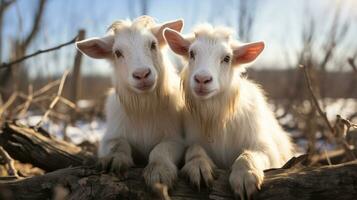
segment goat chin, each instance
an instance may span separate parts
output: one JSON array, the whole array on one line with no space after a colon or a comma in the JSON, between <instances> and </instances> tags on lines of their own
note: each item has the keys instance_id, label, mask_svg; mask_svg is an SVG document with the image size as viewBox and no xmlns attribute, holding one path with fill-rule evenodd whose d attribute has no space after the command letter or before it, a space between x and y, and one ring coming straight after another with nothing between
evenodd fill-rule
<instances>
[{"instance_id":1,"label":"goat chin","mask_svg":"<svg viewBox=\"0 0 357 200\"><path fill-rule=\"evenodd\" d=\"M143 173L145 181L149 186L153 187L159 182L171 187L177 176L177 165L180 161L184 150L184 145L182 139L182 113L183 103L179 88L179 77L163 55L163 46L166 42L163 36L163 32L167 27L181 32L184 21L180 19L158 24L151 16L141 16L133 20L118 20L111 25L104 37L94 37L76 43L77 48L86 55L98 59L107 59L113 66L112 80L114 88L109 94L106 105L107 129L100 143L98 152L99 160L99 165L105 169L115 173L119 173L135 164L147 164ZM140 80L149 84L140 89L149 89L144 92L135 88L127 88L131 84L136 83Z\"/></svg>"},{"instance_id":2,"label":"goat chin","mask_svg":"<svg viewBox=\"0 0 357 200\"><path fill-rule=\"evenodd\" d=\"M221 168L230 168L236 159L246 150L255 150L264 152L268 158L267 164L263 168L279 167L285 163L292 155L293 148L288 135L281 128L269 107L264 96L263 92L258 85L246 79L241 78L238 84L234 86L227 93L209 100L200 101L191 96L189 91L185 94L186 100L190 106L185 111L185 118L186 139L188 144L200 144L207 152L217 166Z\"/></svg>"},{"instance_id":3,"label":"goat chin","mask_svg":"<svg viewBox=\"0 0 357 200\"><path fill-rule=\"evenodd\" d=\"M183 105L182 100L178 86L167 88L170 83L166 83L165 88L160 84L155 90L149 94L133 94L125 93L121 90L116 92L115 89L111 89L107 98L106 107L106 112L107 128L104 136L99 145L98 156L102 157L109 154L117 138L123 138L128 141L133 150L134 160L136 160L135 155L140 158L148 159L150 151L159 143L167 138L180 141L182 134L182 128L181 113ZM176 74L168 74L166 80L171 82L171 87L176 81L176 85L180 85Z\"/></svg>"}]
</instances>

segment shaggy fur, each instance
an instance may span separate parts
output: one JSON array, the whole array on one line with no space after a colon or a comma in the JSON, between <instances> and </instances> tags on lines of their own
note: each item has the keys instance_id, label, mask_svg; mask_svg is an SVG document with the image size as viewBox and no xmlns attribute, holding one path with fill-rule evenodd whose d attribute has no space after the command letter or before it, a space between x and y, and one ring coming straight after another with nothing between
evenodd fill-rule
<instances>
[{"instance_id":1,"label":"shaggy fur","mask_svg":"<svg viewBox=\"0 0 357 200\"><path fill-rule=\"evenodd\" d=\"M144 169L144 177L148 185L152 187L159 182L171 186L177 175L177 165L183 152L181 112L183 105L182 96L179 89L180 82L177 74L174 69L162 54L163 46L160 38L164 27L175 27L180 31L182 27L182 21L171 22L159 25L150 17L144 16L132 21L116 21L109 27L107 36L100 38L93 46L90 42L99 38L89 39L86 44L77 44L78 48L85 53L94 52L92 57L98 57L96 53L99 52L112 63L114 71L112 78L113 85L115 89L111 91L108 97L106 106L107 128L105 135L100 142L98 154L104 167L112 171L119 172L135 163L140 164L148 162L148 166ZM155 80L153 91L145 92L139 92L132 86L136 84L132 77L132 71L143 66L151 69L150 79ZM106 54L106 50L90 49L99 47L110 46L110 53ZM116 50L120 50L123 56L119 58L114 58L113 54ZM158 43L157 49L150 49L150 41Z\"/></svg>"},{"instance_id":2,"label":"shaggy fur","mask_svg":"<svg viewBox=\"0 0 357 200\"><path fill-rule=\"evenodd\" d=\"M182 73L182 86L185 102L185 125L186 141L189 146L185 157L186 163L182 170L194 184L199 185L201 178L207 185L212 179L212 174L213 162L218 168L232 169L230 177L230 183L236 195L240 195L242 199L247 195L248 199L261 185L264 176L263 169L282 166L292 155L292 145L288 136L281 128L268 105L263 92L257 84L241 76L242 66L235 66L234 59L234 48L240 48L240 44L232 39L232 31L226 28L214 28L210 26L204 25L196 29L194 38L185 38L170 30L165 31L165 37L173 51L181 53L189 63ZM193 93L194 81L193 75L200 72L213 73L213 81L209 84L214 86L217 91L214 96L205 99L198 97ZM221 55L230 55L233 59L228 63L221 62ZM195 59L188 58L188 51L195 51ZM187 49L187 53L182 53L181 49Z\"/></svg>"}]
</instances>

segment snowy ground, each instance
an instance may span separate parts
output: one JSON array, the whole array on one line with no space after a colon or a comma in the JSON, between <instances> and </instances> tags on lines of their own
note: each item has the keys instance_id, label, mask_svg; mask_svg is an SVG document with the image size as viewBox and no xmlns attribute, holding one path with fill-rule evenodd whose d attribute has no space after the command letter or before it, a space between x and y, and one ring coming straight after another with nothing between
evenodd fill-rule
<instances>
[{"instance_id":1,"label":"snowy ground","mask_svg":"<svg viewBox=\"0 0 357 200\"><path fill-rule=\"evenodd\" d=\"M320 106L324 109L330 122L333 124L336 118L336 115L340 115L344 118L353 114L357 112L357 99L326 99L323 104L321 101ZM316 135L317 139L316 144L316 149L322 151L335 149L337 144L331 144L326 141L321 139L321 132L317 132ZM300 139L296 141L298 150L300 152L306 151L308 143L307 139ZM283 124L287 124L293 120L293 115L289 114L280 119L279 118L279 123ZM304 134L298 129L287 131L291 136L296 138ZM272 107L276 112L277 116L281 116L284 112L283 108L274 109L274 104ZM311 106L307 99L304 103L304 106L306 102L306 107ZM325 109L324 103L325 104L327 105Z\"/></svg>"},{"instance_id":2,"label":"snowy ground","mask_svg":"<svg viewBox=\"0 0 357 200\"><path fill-rule=\"evenodd\" d=\"M84 141L88 141L93 142L99 141L102 137L104 133L105 129L105 121L98 118L91 121L78 121L73 125L68 124L66 128L64 123L53 122L48 120L43 124L43 128L47 130L47 131L55 136L55 137L63 139L64 130L73 143L78 144ZM36 125L40 121L42 116L34 115L21 119L20 122L27 125L32 126Z\"/></svg>"},{"instance_id":3,"label":"snowy ground","mask_svg":"<svg viewBox=\"0 0 357 200\"><path fill-rule=\"evenodd\" d=\"M105 120L96 117L93 121L78 121L73 125L68 124L66 128L64 123L53 122L49 120L45 121L43 127L58 138L63 138L64 130L73 143L78 144L82 142L87 140L91 142L99 141L102 137L105 131ZM357 112L357 101L354 99L342 99L340 100L328 100L326 111L330 120L333 121L338 113L343 116L347 116L353 113ZM20 120L23 124L26 124L32 126L36 125L40 120L42 116L38 115L32 115L29 112L28 116ZM326 144L325 141L319 140L317 142L317 149L324 150L329 150L335 148L335 146L330 144ZM302 153L307 147L307 142L305 139L297 140L297 145ZM281 119L280 118L280 123L286 123L293 118L291 115L288 115ZM292 136L298 136L302 134L300 130L294 130L289 132ZM282 112L278 110L277 112Z\"/></svg>"}]
</instances>

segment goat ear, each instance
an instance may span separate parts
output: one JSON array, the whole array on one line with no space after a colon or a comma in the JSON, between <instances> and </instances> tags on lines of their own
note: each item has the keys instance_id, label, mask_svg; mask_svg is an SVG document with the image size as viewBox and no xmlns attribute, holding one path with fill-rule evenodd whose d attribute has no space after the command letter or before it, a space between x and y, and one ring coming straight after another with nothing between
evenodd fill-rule
<instances>
[{"instance_id":1,"label":"goat ear","mask_svg":"<svg viewBox=\"0 0 357 200\"><path fill-rule=\"evenodd\" d=\"M246 64L251 62L255 60L260 54L263 50L265 46L264 42L254 42L256 43L252 43L246 44L242 46L237 47L233 47L233 60L232 64L234 65L241 64Z\"/></svg>"},{"instance_id":2,"label":"goat ear","mask_svg":"<svg viewBox=\"0 0 357 200\"><path fill-rule=\"evenodd\" d=\"M158 41L160 45L161 45L165 44L165 40L163 34L164 30L167 28L169 28L178 32L181 32L184 23L182 19L178 19L178 20L166 22L157 26L156 25L153 29L152 27L152 33L154 34Z\"/></svg>"},{"instance_id":3,"label":"goat ear","mask_svg":"<svg viewBox=\"0 0 357 200\"><path fill-rule=\"evenodd\" d=\"M112 55L112 48L114 41L114 37L113 35L109 35L101 38L91 38L77 42L76 41L76 45L77 49L87 56L98 59L110 58Z\"/></svg>"},{"instance_id":4,"label":"goat ear","mask_svg":"<svg viewBox=\"0 0 357 200\"><path fill-rule=\"evenodd\" d=\"M188 54L189 48L191 44L191 42L183 37L182 37L180 33L174 30L169 29L165 29L164 32L164 36L169 46L175 53L180 55L187 56Z\"/></svg>"}]
</instances>

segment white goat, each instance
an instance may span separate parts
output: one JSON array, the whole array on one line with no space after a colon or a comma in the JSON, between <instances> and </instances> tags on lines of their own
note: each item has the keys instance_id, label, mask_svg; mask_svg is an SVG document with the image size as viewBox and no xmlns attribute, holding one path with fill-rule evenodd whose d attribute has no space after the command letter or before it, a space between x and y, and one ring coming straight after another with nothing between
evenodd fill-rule
<instances>
[{"instance_id":1,"label":"white goat","mask_svg":"<svg viewBox=\"0 0 357 200\"><path fill-rule=\"evenodd\" d=\"M198 188L202 178L208 187L212 180L212 170L215 166L232 170L229 179L231 187L236 195L240 195L241 199L249 198L261 186L264 176L263 169L282 166L292 155L292 145L288 136L281 128L269 107L262 91L258 85L240 76L244 67L239 65L252 62L264 50L264 42L259 42L241 45L230 37L232 33L228 28L213 28L208 25L202 25L196 29L194 36L184 37L177 32L169 29L165 30L164 35L169 45L174 52L184 56L189 63L182 73L182 86L186 103L185 122L186 139L189 146L185 156L185 165L182 170Z\"/></svg>"},{"instance_id":2,"label":"white goat","mask_svg":"<svg viewBox=\"0 0 357 200\"><path fill-rule=\"evenodd\" d=\"M98 153L103 167L117 173L135 164L148 163L144 171L144 177L147 184L153 187L157 183L162 183L170 187L177 176L177 170L176 166L183 154L184 146L182 139L182 131L181 112L183 105L182 95L180 93L180 80L173 68L164 57L162 52L165 41L163 37L163 30L168 27L177 31L181 31L183 24L182 20L173 21L158 25L150 16L143 16L131 21L116 21L110 27L107 35L101 38L92 38L76 43L78 49L85 54L94 58L104 58L110 61L114 68L112 79L115 90L108 96L106 108L107 130L100 144Z\"/></svg>"}]
</instances>

